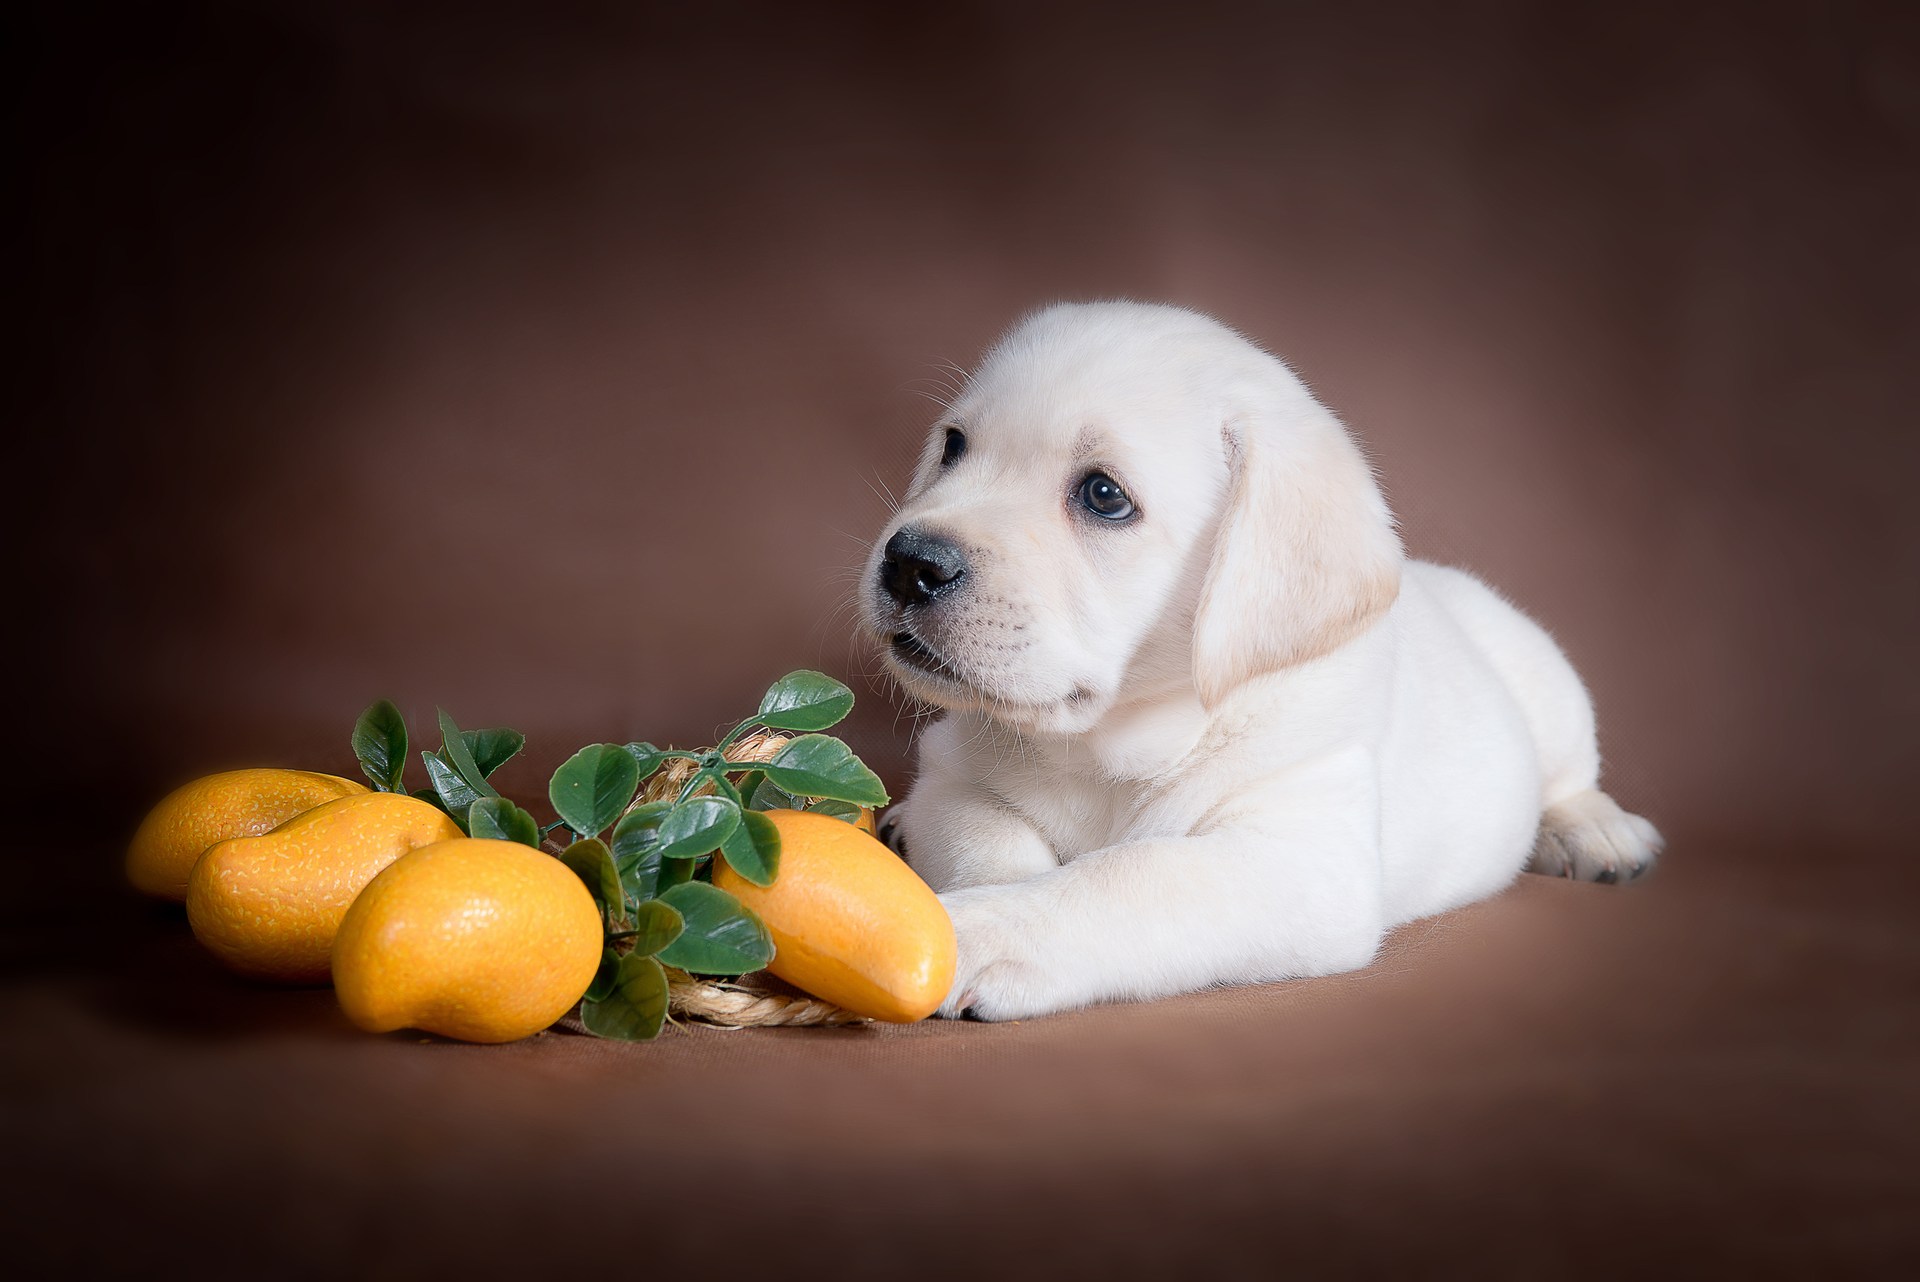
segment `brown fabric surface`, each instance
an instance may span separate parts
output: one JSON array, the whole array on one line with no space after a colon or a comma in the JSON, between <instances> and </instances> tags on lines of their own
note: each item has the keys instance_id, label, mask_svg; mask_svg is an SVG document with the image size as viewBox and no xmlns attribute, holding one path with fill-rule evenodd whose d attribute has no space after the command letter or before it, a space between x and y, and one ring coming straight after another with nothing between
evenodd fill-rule
<instances>
[{"instance_id":1,"label":"brown fabric surface","mask_svg":"<svg viewBox=\"0 0 1920 1282\"><path fill-rule=\"evenodd\" d=\"M588 1267L823 1274L1250 1274L1911 1273L1920 1261L1920 982L1913 839L1920 307L1920 42L1911 5L1463 5L699 7L319 6L30 7L10 103L19 159L22 436L16 457L15 835L5 845L0 1229L13 1259L85 1273L198 1263L207 1275L369 1276ZM1495 901L1402 931L1367 973L995 1027L944 1024L857 1032L680 1033L636 1049L558 1032L506 1049L352 1035L324 992L274 993L225 979L167 912L122 892L115 861L138 813L173 782L228 764L346 768L345 727L376 696L533 736L501 783L531 803L554 763L590 739L703 742L784 669L811 664L849 677L863 697L846 735L897 791L907 783L911 724L846 634L847 589L947 376L1021 311L1056 297L1160 298L1209 310L1283 353L1368 442L1415 553L1472 566L1556 632L1597 695L1609 789L1668 833L1667 866L1631 889L1526 880Z\"/></svg>"},{"instance_id":2,"label":"brown fabric surface","mask_svg":"<svg viewBox=\"0 0 1920 1282\"><path fill-rule=\"evenodd\" d=\"M196 947L175 915L115 900L91 957L46 968L73 920L35 935L36 980L0 989L0 1018L22 1033L8 1048L9 1240L52 1265L133 1270L181 1260L212 1276L391 1277L552 1269L778 1270L805 1276L1134 1276L1159 1273L1512 1276L1738 1272L1744 1276L1864 1275L1912 1262L1916 1039L1911 1012L1920 980L1908 919L1890 905L1864 909L1861 886L1716 879L1689 859L1633 893L1530 876L1498 900L1401 930L1368 972L1320 982L1245 988L999 1026L944 1022L856 1030L674 1031L641 1048L556 1031L499 1049L354 1032L323 989L289 993L237 985Z\"/></svg>"}]
</instances>

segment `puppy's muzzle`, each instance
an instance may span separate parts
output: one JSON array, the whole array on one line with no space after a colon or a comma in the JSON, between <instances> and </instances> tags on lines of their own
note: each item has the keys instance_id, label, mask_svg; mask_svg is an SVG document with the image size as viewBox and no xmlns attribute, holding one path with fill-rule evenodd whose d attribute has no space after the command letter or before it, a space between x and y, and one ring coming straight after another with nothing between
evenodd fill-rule
<instances>
[{"instance_id":1,"label":"puppy's muzzle","mask_svg":"<svg viewBox=\"0 0 1920 1282\"><path fill-rule=\"evenodd\" d=\"M889 596L905 610L923 606L959 588L967 573L967 559L957 544L943 536L909 526L898 530L886 543L879 572L882 586Z\"/></svg>"}]
</instances>

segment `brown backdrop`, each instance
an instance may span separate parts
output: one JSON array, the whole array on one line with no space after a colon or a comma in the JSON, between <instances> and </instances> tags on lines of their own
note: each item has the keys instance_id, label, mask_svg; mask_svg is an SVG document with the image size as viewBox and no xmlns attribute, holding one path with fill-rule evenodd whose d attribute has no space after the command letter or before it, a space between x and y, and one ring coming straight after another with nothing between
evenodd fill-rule
<instances>
[{"instance_id":1,"label":"brown backdrop","mask_svg":"<svg viewBox=\"0 0 1920 1282\"><path fill-rule=\"evenodd\" d=\"M126 1258L54 1208L108 1190L152 1227L180 1217L150 1186L239 1197L261 1242L319 1235L318 1263L490 1262L586 1228L553 1185L622 1174L622 1151L565 1102L667 1073L819 1080L747 1147L743 1196L791 1188L811 1159L843 1181L801 1182L813 1223L872 1244L872 1269L974 1243L984 1265L1316 1262L1328 1268L1560 1268L1639 1259L1885 1265L1914 1246L1894 1213L1914 1193L1913 735L1920 310L1920 31L1903 5L1294 4L1149 8L966 3L921 6L73 5L30 10L15 106L24 407L17 419L16 812L6 994L22 1040L13 1130L44 1197L17 1208L37 1247L89 1263ZM531 801L560 756L590 739L701 742L788 667L822 666L861 692L849 739L898 788L908 780L908 727L846 629L849 583L948 376L1022 311L1053 298L1164 298L1213 312L1284 354L1373 449L1414 552L1474 567L1555 631L1596 692L1611 787L1673 841L1662 878L1602 900L1544 882L1400 940L1382 977L1223 996L995 1031L943 1026L855 1043L748 1035L621 1052L560 1037L493 1055L346 1038L325 996L237 992L195 955L179 924L120 895L114 861L132 819L170 783L225 764L288 762L346 771L345 730L373 697L528 731L533 747L501 780ZM373 1210L382 1182L446 1222L431 1248ZM440 1108L426 1119L386 1073L428 1073ZM834 1218L865 1197L893 1236ZM701 1172L723 1163L685 1139L678 1159ZM1356 1065L1390 1077L1355 1099ZM663 1178L655 1207L696 1194Z\"/></svg>"}]
</instances>

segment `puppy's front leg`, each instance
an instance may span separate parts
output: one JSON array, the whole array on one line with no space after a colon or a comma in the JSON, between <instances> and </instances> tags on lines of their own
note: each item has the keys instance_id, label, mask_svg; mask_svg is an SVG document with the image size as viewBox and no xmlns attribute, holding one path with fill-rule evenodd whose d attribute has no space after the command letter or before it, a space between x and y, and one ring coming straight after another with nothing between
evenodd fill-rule
<instances>
[{"instance_id":1,"label":"puppy's front leg","mask_svg":"<svg viewBox=\"0 0 1920 1282\"><path fill-rule=\"evenodd\" d=\"M881 835L935 891L942 891L1023 881L1059 867L1051 847L1025 819L966 780L925 774L901 803L887 812Z\"/></svg>"},{"instance_id":2,"label":"puppy's front leg","mask_svg":"<svg viewBox=\"0 0 1920 1282\"><path fill-rule=\"evenodd\" d=\"M1110 846L1018 884L979 886L943 894L959 938L959 965L942 1013L997 1020L1032 1016L1105 1001L1149 999L1221 984L1331 974L1367 965L1383 936L1378 835L1371 776L1314 770L1282 787L1247 796L1192 836Z\"/></svg>"}]
</instances>

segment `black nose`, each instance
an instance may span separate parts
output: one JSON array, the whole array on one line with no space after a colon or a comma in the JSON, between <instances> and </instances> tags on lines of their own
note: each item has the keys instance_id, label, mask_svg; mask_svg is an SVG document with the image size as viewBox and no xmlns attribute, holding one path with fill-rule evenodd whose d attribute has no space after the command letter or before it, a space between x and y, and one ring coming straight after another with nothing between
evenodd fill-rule
<instances>
[{"instance_id":1,"label":"black nose","mask_svg":"<svg viewBox=\"0 0 1920 1282\"><path fill-rule=\"evenodd\" d=\"M948 539L906 526L894 534L885 546L880 572L882 586L900 605L910 607L924 604L956 585L966 573L966 561L959 547Z\"/></svg>"}]
</instances>

